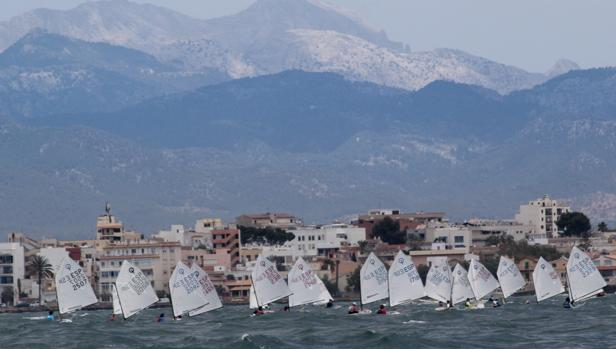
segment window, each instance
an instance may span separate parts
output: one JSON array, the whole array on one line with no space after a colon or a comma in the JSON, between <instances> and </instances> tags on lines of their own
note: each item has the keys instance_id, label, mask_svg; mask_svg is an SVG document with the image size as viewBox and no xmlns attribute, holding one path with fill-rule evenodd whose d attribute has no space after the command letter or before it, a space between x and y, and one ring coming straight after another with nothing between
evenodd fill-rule
<instances>
[{"instance_id":1,"label":"window","mask_svg":"<svg viewBox=\"0 0 616 349\"><path fill-rule=\"evenodd\" d=\"M0 255L0 263L3 264L12 264L13 262L13 256L11 255Z\"/></svg>"},{"instance_id":2,"label":"window","mask_svg":"<svg viewBox=\"0 0 616 349\"><path fill-rule=\"evenodd\" d=\"M464 243L464 236L455 236L454 239L455 243Z\"/></svg>"}]
</instances>

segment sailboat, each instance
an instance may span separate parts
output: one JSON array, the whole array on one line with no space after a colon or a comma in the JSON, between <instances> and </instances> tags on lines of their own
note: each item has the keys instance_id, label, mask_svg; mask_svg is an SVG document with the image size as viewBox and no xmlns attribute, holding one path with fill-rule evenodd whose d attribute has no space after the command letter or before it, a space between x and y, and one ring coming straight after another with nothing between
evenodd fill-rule
<instances>
[{"instance_id":1,"label":"sailboat","mask_svg":"<svg viewBox=\"0 0 616 349\"><path fill-rule=\"evenodd\" d=\"M406 255L401 251L399 251L390 267L388 274L389 279L388 283L389 287L389 298L390 306L394 306L406 303L424 297L425 293L421 278L410 256Z\"/></svg>"},{"instance_id":2,"label":"sailboat","mask_svg":"<svg viewBox=\"0 0 616 349\"><path fill-rule=\"evenodd\" d=\"M144 309L155 303L159 300L147 276L137 267L126 260L124 260L117 278L115 284L121 309L125 320Z\"/></svg>"},{"instance_id":3,"label":"sailboat","mask_svg":"<svg viewBox=\"0 0 616 349\"><path fill-rule=\"evenodd\" d=\"M113 308L113 314L116 315L120 315L122 314L122 310L121 306L119 302L119 298L115 284L112 284L111 287L112 302Z\"/></svg>"},{"instance_id":4,"label":"sailboat","mask_svg":"<svg viewBox=\"0 0 616 349\"><path fill-rule=\"evenodd\" d=\"M360 292L361 306L385 299L389 298L388 273L386 268L382 261L371 252L370 254L360 269Z\"/></svg>"},{"instance_id":5,"label":"sailboat","mask_svg":"<svg viewBox=\"0 0 616 349\"><path fill-rule=\"evenodd\" d=\"M465 301L468 299L474 300L475 296L473 292L468 278L468 274L466 269L459 264L456 264L453 271L453 280L451 296L451 302L452 306Z\"/></svg>"},{"instance_id":6,"label":"sailboat","mask_svg":"<svg viewBox=\"0 0 616 349\"><path fill-rule=\"evenodd\" d=\"M191 267L191 271L196 277L200 285L200 290L206 302L206 304L197 309L193 310L189 312L189 316L194 316L217 309L222 307L223 305L220 299L213 283L206 272L197 265L193 263Z\"/></svg>"},{"instance_id":7,"label":"sailboat","mask_svg":"<svg viewBox=\"0 0 616 349\"><path fill-rule=\"evenodd\" d=\"M318 279L308 264L299 256L288 275L288 279L289 287L292 293L289 297L289 306L292 307L313 303L320 300L321 288Z\"/></svg>"},{"instance_id":8,"label":"sailboat","mask_svg":"<svg viewBox=\"0 0 616 349\"><path fill-rule=\"evenodd\" d=\"M452 275L446 259L440 263L433 263L430 268L426 277L425 292L428 297L440 302L445 303L451 299L452 285Z\"/></svg>"},{"instance_id":9,"label":"sailboat","mask_svg":"<svg viewBox=\"0 0 616 349\"><path fill-rule=\"evenodd\" d=\"M578 303L593 297L602 292L604 287L607 285L605 281L589 256L577 247L574 246L571 251L569 259L567 263L567 277L568 291L571 304Z\"/></svg>"},{"instance_id":10,"label":"sailboat","mask_svg":"<svg viewBox=\"0 0 616 349\"><path fill-rule=\"evenodd\" d=\"M55 275L55 281L57 298L59 313L64 314L69 313L98 302L91 285L83 270L74 260L69 257L65 257L62 261Z\"/></svg>"},{"instance_id":11,"label":"sailboat","mask_svg":"<svg viewBox=\"0 0 616 349\"><path fill-rule=\"evenodd\" d=\"M470 284L472 290L479 307L481 307L482 302L481 299L487 295L492 292L500 286L497 280L487 268L481 263L475 259L472 259L469 266L468 277Z\"/></svg>"},{"instance_id":12,"label":"sailboat","mask_svg":"<svg viewBox=\"0 0 616 349\"><path fill-rule=\"evenodd\" d=\"M256 306L263 306L285 297L291 295L292 293L281 274L277 270L275 265L266 258L261 255L258 256L255 267L252 272L251 277Z\"/></svg>"},{"instance_id":13,"label":"sailboat","mask_svg":"<svg viewBox=\"0 0 616 349\"><path fill-rule=\"evenodd\" d=\"M317 282L319 286L320 293L319 294L319 299L315 302L311 303L314 305L323 305L328 303L329 302L334 300L329 291L321 279L317 276L316 275Z\"/></svg>"},{"instance_id":14,"label":"sailboat","mask_svg":"<svg viewBox=\"0 0 616 349\"><path fill-rule=\"evenodd\" d=\"M564 292L565 290L560 279L560 278L550 263L549 263L541 256L533 272L533 280L537 301L538 302L548 299Z\"/></svg>"},{"instance_id":15,"label":"sailboat","mask_svg":"<svg viewBox=\"0 0 616 349\"><path fill-rule=\"evenodd\" d=\"M500 257L499 265L497 271L497 275L503 294L503 296L505 299L524 287L527 284L515 263L510 259L504 256Z\"/></svg>"},{"instance_id":16,"label":"sailboat","mask_svg":"<svg viewBox=\"0 0 616 349\"><path fill-rule=\"evenodd\" d=\"M178 261L169 281L169 286L171 298L171 303L174 317L180 316L202 307L209 303L205 297L205 295L201 290L201 285L196 274L188 267L180 261Z\"/></svg>"}]
</instances>

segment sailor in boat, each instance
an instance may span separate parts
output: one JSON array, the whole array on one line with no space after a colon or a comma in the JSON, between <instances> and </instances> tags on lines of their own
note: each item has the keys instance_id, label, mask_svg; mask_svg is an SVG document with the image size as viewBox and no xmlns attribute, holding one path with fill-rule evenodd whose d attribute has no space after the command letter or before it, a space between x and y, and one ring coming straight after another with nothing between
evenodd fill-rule
<instances>
[{"instance_id":1,"label":"sailor in boat","mask_svg":"<svg viewBox=\"0 0 616 349\"><path fill-rule=\"evenodd\" d=\"M452 304L451 304L450 300L447 300L446 304L446 308L448 309L452 308Z\"/></svg>"},{"instance_id":2,"label":"sailor in boat","mask_svg":"<svg viewBox=\"0 0 616 349\"><path fill-rule=\"evenodd\" d=\"M265 314L265 313L262 306L258 306L258 308L252 313L255 315L261 315Z\"/></svg>"},{"instance_id":3,"label":"sailor in boat","mask_svg":"<svg viewBox=\"0 0 616 349\"><path fill-rule=\"evenodd\" d=\"M181 321L182 319L182 315L177 315L179 316L174 316L174 320L177 321Z\"/></svg>"},{"instance_id":4,"label":"sailor in boat","mask_svg":"<svg viewBox=\"0 0 616 349\"><path fill-rule=\"evenodd\" d=\"M377 314L382 315L387 315L387 311L384 304L381 304L377 312Z\"/></svg>"},{"instance_id":5,"label":"sailor in boat","mask_svg":"<svg viewBox=\"0 0 616 349\"><path fill-rule=\"evenodd\" d=\"M47 321L48 320L52 321L55 320L54 314L53 310L49 310L47 317Z\"/></svg>"},{"instance_id":6,"label":"sailor in boat","mask_svg":"<svg viewBox=\"0 0 616 349\"><path fill-rule=\"evenodd\" d=\"M157 317L156 322L161 323L159 322L164 322L165 317L164 319L165 314L163 313L162 313Z\"/></svg>"},{"instance_id":7,"label":"sailor in boat","mask_svg":"<svg viewBox=\"0 0 616 349\"><path fill-rule=\"evenodd\" d=\"M565 302L564 300L563 306L565 309L569 309L572 308L573 304L573 303L568 296L567 298L566 296Z\"/></svg>"},{"instance_id":8,"label":"sailor in boat","mask_svg":"<svg viewBox=\"0 0 616 349\"><path fill-rule=\"evenodd\" d=\"M490 298L487 300L492 303L493 307L500 307L501 305L499 301L497 300L499 299L493 298L491 295Z\"/></svg>"},{"instance_id":9,"label":"sailor in boat","mask_svg":"<svg viewBox=\"0 0 616 349\"><path fill-rule=\"evenodd\" d=\"M290 307L287 305L285 305L283 309L284 312L290 312Z\"/></svg>"},{"instance_id":10,"label":"sailor in boat","mask_svg":"<svg viewBox=\"0 0 616 349\"><path fill-rule=\"evenodd\" d=\"M326 305L326 308L332 308L333 306L333 301L331 300L330 299Z\"/></svg>"},{"instance_id":11,"label":"sailor in boat","mask_svg":"<svg viewBox=\"0 0 616 349\"><path fill-rule=\"evenodd\" d=\"M356 303L353 302L349 308L348 310L348 314L355 314L359 313L359 309L357 307Z\"/></svg>"},{"instance_id":12,"label":"sailor in boat","mask_svg":"<svg viewBox=\"0 0 616 349\"><path fill-rule=\"evenodd\" d=\"M465 308L471 308L472 305L471 302L470 298L467 298L464 304Z\"/></svg>"}]
</instances>

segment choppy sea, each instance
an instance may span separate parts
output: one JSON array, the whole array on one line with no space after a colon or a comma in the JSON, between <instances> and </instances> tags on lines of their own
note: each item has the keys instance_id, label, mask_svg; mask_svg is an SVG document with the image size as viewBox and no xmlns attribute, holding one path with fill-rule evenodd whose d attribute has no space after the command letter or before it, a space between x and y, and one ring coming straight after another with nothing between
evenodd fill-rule
<instances>
[{"instance_id":1,"label":"choppy sea","mask_svg":"<svg viewBox=\"0 0 616 349\"><path fill-rule=\"evenodd\" d=\"M229 306L192 318L185 318L181 321L155 322L157 315L163 312L170 318L170 309L153 309L144 311L127 320L108 321L109 311L81 311L64 318L72 321L45 321L45 313L0 314L0 348L534 348L616 348L616 295L610 295L587 302L573 309L564 309L562 305L563 297L557 297L537 305L531 297L513 297L503 307L468 310L435 311L435 305L427 303L412 304L396 307L386 316L372 314L346 315L347 303L337 304L336 308L309 306L295 308L289 313L282 312L282 305L273 305L274 313L253 317L247 306ZM376 305L365 307L376 310Z\"/></svg>"}]
</instances>

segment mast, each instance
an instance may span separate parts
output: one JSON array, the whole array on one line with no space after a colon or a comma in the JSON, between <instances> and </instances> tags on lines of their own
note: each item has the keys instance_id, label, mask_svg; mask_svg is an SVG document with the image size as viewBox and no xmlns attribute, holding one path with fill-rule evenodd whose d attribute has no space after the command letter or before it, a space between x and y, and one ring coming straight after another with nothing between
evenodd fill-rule
<instances>
[{"instance_id":1,"label":"mast","mask_svg":"<svg viewBox=\"0 0 616 349\"><path fill-rule=\"evenodd\" d=\"M172 315L175 321L175 312L173 303L173 299L171 295L171 286L170 283L168 287L169 291L169 298L172 310Z\"/></svg>"},{"instance_id":2,"label":"mast","mask_svg":"<svg viewBox=\"0 0 616 349\"><path fill-rule=\"evenodd\" d=\"M123 309L121 298L118 291L117 285L115 282L111 285L113 285L113 289L115 290L119 305L122 312L123 320L127 320L126 316L125 318L125 313Z\"/></svg>"},{"instance_id":3,"label":"mast","mask_svg":"<svg viewBox=\"0 0 616 349\"><path fill-rule=\"evenodd\" d=\"M54 284L56 289L55 295L58 311L60 321L61 319L62 321L62 313L61 313L59 301L58 296L58 289L57 285L54 280ZM40 304L39 305L40 307Z\"/></svg>"},{"instance_id":4,"label":"mast","mask_svg":"<svg viewBox=\"0 0 616 349\"><path fill-rule=\"evenodd\" d=\"M255 297L255 299L257 303L257 310L259 306L261 306L258 298L256 289L251 273L251 282Z\"/></svg>"}]
</instances>

